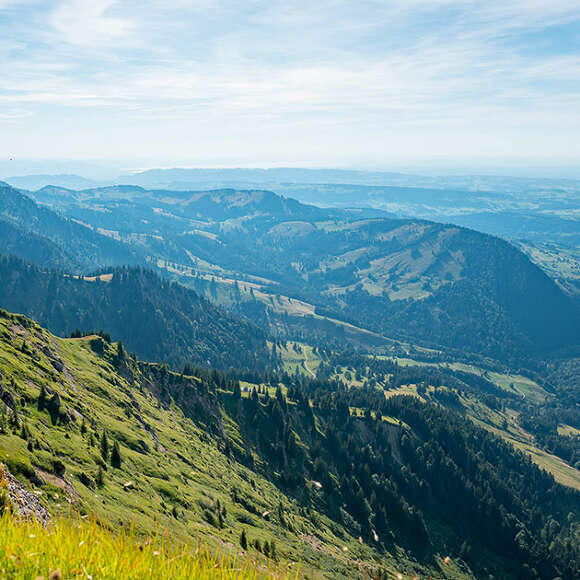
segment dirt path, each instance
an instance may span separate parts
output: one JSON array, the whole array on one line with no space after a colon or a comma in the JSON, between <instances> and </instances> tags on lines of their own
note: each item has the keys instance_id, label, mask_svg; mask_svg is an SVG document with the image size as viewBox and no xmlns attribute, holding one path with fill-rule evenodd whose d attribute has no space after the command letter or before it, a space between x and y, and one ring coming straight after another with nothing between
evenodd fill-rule
<instances>
[{"instance_id":1,"label":"dirt path","mask_svg":"<svg viewBox=\"0 0 580 580\"><path fill-rule=\"evenodd\" d=\"M306 371L314 378L316 378L316 374L313 371L308 365L308 358L306 354L305 353L305 358L303 362L303 365Z\"/></svg>"}]
</instances>

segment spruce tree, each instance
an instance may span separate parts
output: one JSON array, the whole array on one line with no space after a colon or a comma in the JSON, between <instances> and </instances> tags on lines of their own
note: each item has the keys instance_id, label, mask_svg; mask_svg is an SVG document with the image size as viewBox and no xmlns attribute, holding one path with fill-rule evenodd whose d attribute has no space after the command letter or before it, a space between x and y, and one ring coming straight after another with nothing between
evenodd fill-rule
<instances>
[{"instance_id":1,"label":"spruce tree","mask_svg":"<svg viewBox=\"0 0 580 580\"><path fill-rule=\"evenodd\" d=\"M49 400L47 404L47 409L51 417L53 425L57 424L60 414L61 402L59 394L55 392Z\"/></svg>"},{"instance_id":2,"label":"spruce tree","mask_svg":"<svg viewBox=\"0 0 580 580\"><path fill-rule=\"evenodd\" d=\"M42 384L40 389L40 393L37 401L38 411L42 411L46 408L47 404L47 400L48 398L46 388L44 384Z\"/></svg>"},{"instance_id":3,"label":"spruce tree","mask_svg":"<svg viewBox=\"0 0 580 580\"><path fill-rule=\"evenodd\" d=\"M103 488L105 481L105 474L103 469L101 465L99 467L96 478L96 483L99 488Z\"/></svg>"},{"instance_id":4,"label":"spruce tree","mask_svg":"<svg viewBox=\"0 0 580 580\"><path fill-rule=\"evenodd\" d=\"M238 400L241 399L241 388L239 382L236 381L235 385L234 383L234 388L233 393L234 399Z\"/></svg>"},{"instance_id":5,"label":"spruce tree","mask_svg":"<svg viewBox=\"0 0 580 580\"><path fill-rule=\"evenodd\" d=\"M120 468L121 464L121 458L120 449L119 445L117 441L115 441L112 448L111 457L110 462L111 460L111 465L115 468Z\"/></svg>"},{"instance_id":6,"label":"spruce tree","mask_svg":"<svg viewBox=\"0 0 580 580\"><path fill-rule=\"evenodd\" d=\"M118 366L126 360L127 356L126 352L123 345L122 341L117 342L117 349L115 358L115 362L117 366Z\"/></svg>"}]
</instances>

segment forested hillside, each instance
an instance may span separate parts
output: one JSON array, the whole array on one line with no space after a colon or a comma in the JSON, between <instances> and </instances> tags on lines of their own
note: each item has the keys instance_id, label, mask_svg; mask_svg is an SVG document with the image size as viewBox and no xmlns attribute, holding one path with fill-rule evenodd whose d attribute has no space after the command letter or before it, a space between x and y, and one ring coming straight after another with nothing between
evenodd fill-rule
<instances>
[{"instance_id":1,"label":"forested hillside","mask_svg":"<svg viewBox=\"0 0 580 580\"><path fill-rule=\"evenodd\" d=\"M61 266L73 271L80 271L108 265L135 264L141 261L132 249L85 226L64 217L45 207L39 206L30 197L0 181L0 234L8 244L2 247L2 254L12 253L22 258L46 265ZM39 251L26 246L27 242L32 242ZM49 262L43 262L47 257Z\"/></svg>"},{"instance_id":2,"label":"forested hillside","mask_svg":"<svg viewBox=\"0 0 580 580\"><path fill-rule=\"evenodd\" d=\"M224 368L265 368L272 363L263 332L249 323L232 317L192 291L163 279L151 271L139 268L117 268L107 271L106 275L80 279L59 271L48 271L11 257L0 257L0 306L35 318L59 335L65 336L76 330L83 332L105 329L114 337L123 341L128 350L147 360L165 361L175 366L187 363Z\"/></svg>"},{"instance_id":3,"label":"forested hillside","mask_svg":"<svg viewBox=\"0 0 580 580\"><path fill-rule=\"evenodd\" d=\"M71 260L61 248L55 243L48 239L38 235L32 231L28 232L13 223L6 221L0 221L0 246L4 255L13 255L28 261L40 264L46 267L50 267L60 269L65 269L71 265Z\"/></svg>"},{"instance_id":4,"label":"forested hillside","mask_svg":"<svg viewBox=\"0 0 580 580\"><path fill-rule=\"evenodd\" d=\"M121 186L76 192L46 187L37 197L67 215L67 219L12 192L13 205L28 208L40 223L70 230L71 241L82 231L81 247L91 247L83 266L70 266L66 241L35 224L26 232L17 218L0 220L7 251L30 258L37 265L12 256L0 256L0 307L26 314L66 339L53 337L25 317L2 314L2 399L6 414L0 446L10 468L29 489L55 485L77 499L76 506L118 526L136 513L143 532L153 531L159 517L176 537L198 533L212 542L281 563L304 561L327 577L391 578L402 570L409 576L452 578L577 578L579 557L580 463L577 368L580 322L579 306L517 248L502 240L456 226L392 218L378 212L320 209L262 191L171 192ZM106 253L112 248L140 257L153 268L105 266L124 256ZM59 514L59 506L48 497L44 505Z\"/></svg>"},{"instance_id":5,"label":"forested hillside","mask_svg":"<svg viewBox=\"0 0 580 580\"><path fill-rule=\"evenodd\" d=\"M3 410L0 423L0 451L9 468L27 487L42 491L41 500L56 514L66 509L94 511L100 520L118 526L132 522L141 530L153 530L157 519L177 536L195 532L211 542L225 541L262 558L305 563L331 577L391 577L398 573L445 578L577 578L579 557L578 548L580 494L560 485L509 444L431 400L386 393L374 387L347 388L342 381L289 376L244 376L186 368L180 376L161 365L141 363L128 357L123 348L95 335L77 339L56 339L25 317L0 313L0 365ZM435 392L450 393L446 387L434 385ZM422 376L429 386L429 373Z\"/></svg>"}]
</instances>

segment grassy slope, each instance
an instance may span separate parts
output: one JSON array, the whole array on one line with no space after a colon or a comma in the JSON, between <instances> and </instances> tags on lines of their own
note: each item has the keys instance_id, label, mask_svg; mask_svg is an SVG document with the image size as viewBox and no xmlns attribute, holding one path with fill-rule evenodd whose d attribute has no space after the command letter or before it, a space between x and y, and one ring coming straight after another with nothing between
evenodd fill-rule
<instances>
[{"instance_id":1,"label":"grassy slope","mask_svg":"<svg viewBox=\"0 0 580 580\"><path fill-rule=\"evenodd\" d=\"M361 571L376 566L372 549L346 534L341 528L316 512L306 513L269 482L226 457L201 423L195 424L175 406L163 407L147 388L144 378L134 371L134 382L120 375L111 362L115 346L108 346L104 358L91 350L91 337L79 339L59 339L23 317L1 315L0 320L0 371L5 386L16 395L21 404L18 412L30 433L26 441L18 431L0 434L0 458L21 481L34 470L44 483L33 486L53 514L64 516L71 513L92 514L104 526L115 530L132 528L137 535L166 534L173 540L203 540L213 549L239 550L240 531L245 530L250 540L276 541L280 566L297 561L309 577L356 578ZM123 460L120 470L108 466L103 487L90 488L80 482L81 472L95 480L101 462L98 438L105 428L111 442L120 441ZM38 410L36 403L43 383L50 392L59 392L63 406L74 419L67 425L53 425L47 412ZM391 573L421 571L421 567L408 562L402 554L392 554L380 564ZM439 570L429 570L434 577L461 578L461 573L450 564ZM222 420L233 441L236 437L236 424L225 415ZM53 463L57 458L67 469L63 478L54 474ZM267 558L251 547L250 558L265 565ZM217 501L224 510L222 527L217 525ZM280 526L280 510L289 526ZM84 435L81 430L82 417L88 429ZM241 500L233 501L233 488Z\"/></svg>"},{"instance_id":2,"label":"grassy slope","mask_svg":"<svg viewBox=\"0 0 580 580\"><path fill-rule=\"evenodd\" d=\"M486 371L474 365L457 362L451 363L435 363L419 361L409 358L396 358L397 362L402 366L414 365L431 366L445 368L470 373L484 377L506 391L519 394L523 398L529 398L533 402L540 403L546 400L548 394L542 387L532 380L522 375L513 373L503 373Z\"/></svg>"},{"instance_id":3,"label":"grassy slope","mask_svg":"<svg viewBox=\"0 0 580 580\"><path fill-rule=\"evenodd\" d=\"M280 349L284 370L291 374L297 373L309 376L314 375L320 363L320 359L317 354L313 352L313 347L304 343L289 341Z\"/></svg>"}]
</instances>

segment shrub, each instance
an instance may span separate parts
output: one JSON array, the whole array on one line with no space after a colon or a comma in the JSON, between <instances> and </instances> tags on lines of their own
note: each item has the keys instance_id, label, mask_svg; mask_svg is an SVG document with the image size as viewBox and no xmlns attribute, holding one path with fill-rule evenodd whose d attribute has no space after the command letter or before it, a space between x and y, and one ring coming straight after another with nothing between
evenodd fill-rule
<instances>
[{"instance_id":1,"label":"shrub","mask_svg":"<svg viewBox=\"0 0 580 580\"><path fill-rule=\"evenodd\" d=\"M81 472L78 477L81 483L90 489L94 489L96 484L94 480L84 472Z\"/></svg>"},{"instance_id":2,"label":"shrub","mask_svg":"<svg viewBox=\"0 0 580 580\"><path fill-rule=\"evenodd\" d=\"M62 478L65 474L66 468L63 462L57 459L56 459L54 460L53 461L53 472L58 476Z\"/></svg>"}]
</instances>

